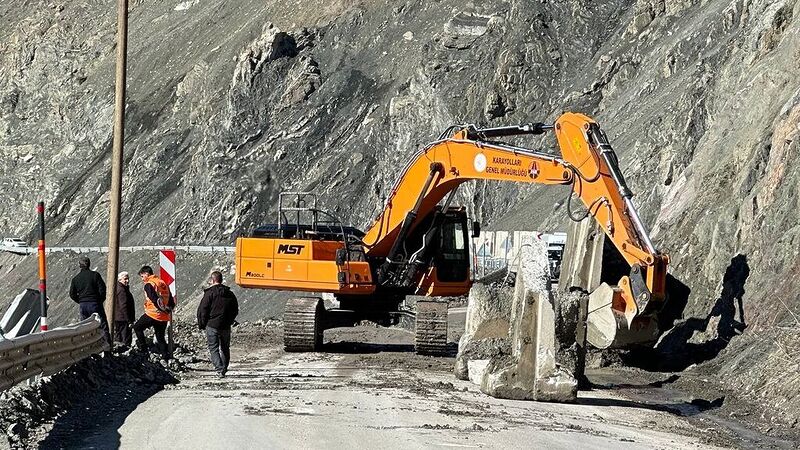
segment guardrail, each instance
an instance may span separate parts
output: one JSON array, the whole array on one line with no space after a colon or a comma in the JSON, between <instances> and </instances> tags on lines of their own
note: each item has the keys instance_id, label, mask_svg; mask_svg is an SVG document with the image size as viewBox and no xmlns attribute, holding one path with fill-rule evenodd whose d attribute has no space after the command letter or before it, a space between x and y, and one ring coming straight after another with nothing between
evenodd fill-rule
<instances>
[{"instance_id":1,"label":"guardrail","mask_svg":"<svg viewBox=\"0 0 800 450\"><path fill-rule=\"evenodd\" d=\"M166 250L185 251L190 253L194 252L199 253L229 253L233 254L236 248L232 246L130 246L128 247L120 247L120 251L129 251L127 252L154 250L155 251ZM46 254L61 252L88 253L108 253L108 247L50 247L45 250ZM37 254L37 248L31 247L10 247L0 246L0 252L6 252L18 254Z\"/></svg>"},{"instance_id":2,"label":"guardrail","mask_svg":"<svg viewBox=\"0 0 800 450\"><path fill-rule=\"evenodd\" d=\"M19 338L0 340L0 391L4 391L20 382L38 375L49 376L93 354L108 350L109 346L102 333L98 316L96 315L76 324L40 333L27 335Z\"/></svg>"}]
</instances>

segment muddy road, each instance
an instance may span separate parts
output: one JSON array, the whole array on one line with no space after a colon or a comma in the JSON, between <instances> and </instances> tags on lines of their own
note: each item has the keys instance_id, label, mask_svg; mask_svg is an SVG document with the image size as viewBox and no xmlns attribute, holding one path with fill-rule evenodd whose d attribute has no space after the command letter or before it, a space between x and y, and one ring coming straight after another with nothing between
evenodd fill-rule
<instances>
[{"instance_id":1,"label":"muddy road","mask_svg":"<svg viewBox=\"0 0 800 450\"><path fill-rule=\"evenodd\" d=\"M39 445L43 448L162 448L166 442L177 448L342 448L356 445L368 448L532 448L640 448L644 449L751 448L793 448L793 442L768 437L723 416L714 400L698 399L672 387L675 376L607 369L591 372L594 390L582 392L576 405L502 400L483 395L477 386L452 377L453 359L416 356L413 352L413 335L403 330L367 326L326 331L325 353L288 354L282 350L280 325L245 325L234 332L233 362L227 378L218 379L212 371L205 352L198 351L199 360L189 365L180 383L107 414L95 411L69 423L58 423ZM458 337L457 325L463 322L463 308L451 313L451 341ZM193 332L191 339L201 351L201 335Z\"/></svg>"},{"instance_id":2,"label":"muddy road","mask_svg":"<svg viewBox=\"0 0 800 450\"><path fill-rule=\"evenodd\" d=\"M120 446L124 448L162 448L166 438L179 448L340 448L356 446L371 448L427 448L434 447L517 448L530 444L552 447L617 448L624 443L632 448L708 448L700 443L700 432L684 420L669 413L627 407L625 402L605 394L584 396L584 404L565 405L497 400L481 394L476 386L453 379L449 366L442 361L416 357L402 348L378 354L357 355L348 353L285 354L273 348L252 352L245 362L238 363L224 380L217 379L207 367L200 367L181 383L149 398L130 413L118 429L95 430L86 437L62 442L66 446L105 448Z\"/></svg>"},{"instance_id":3,"label":"muddy road","mask_svg":"<svg viewBox=\"0 0 800 450\"><path fill-rule=\"evenodd\" d=\"M232 367L226 379L218 379L212 369L199 332L184 329L183 340L195 345L197 359L181 375L182 381L151 395L104 399L108 409L93 407L64 415L44 430L38 443L41 448L163 448L166 442L173 448L349 448L355 446L370 448L629 448L634 449L795 448L796 441L771 437L729 416L722 396L717 397L713 389L686 382L684 375L657 374L620 368L595 370L589 374L595 388L580 393L577 404L563 404L502 400L483 395L476 385L453 378L453 357L424 357L413 354L413 335L403 330L363 326L325 331L325 352L296 354L283 352L280 323L243 325L235 330ZM464 308L452 308L450 318L450 339L454 347L463 325Z\"/></svg>"}]
</instances>

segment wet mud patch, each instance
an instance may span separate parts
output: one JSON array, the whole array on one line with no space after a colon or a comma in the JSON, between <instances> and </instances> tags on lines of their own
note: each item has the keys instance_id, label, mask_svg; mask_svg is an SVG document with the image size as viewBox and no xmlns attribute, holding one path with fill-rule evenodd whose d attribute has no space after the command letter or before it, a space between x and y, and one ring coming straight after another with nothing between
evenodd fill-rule
<instances>
[{"instance_id":1,"label":"wet mud patch","mask_svg":"<svg viewBox=\"0 0 800 450\"><path fill-rule=\"evenodd\" d=\"M306 416L314 416L314 412L292 409L284 408L262 407L256 407L248 405L245 405L243 409L244 413L248 415L260 416L275 415Z\"/></svg>"}]
</instances>

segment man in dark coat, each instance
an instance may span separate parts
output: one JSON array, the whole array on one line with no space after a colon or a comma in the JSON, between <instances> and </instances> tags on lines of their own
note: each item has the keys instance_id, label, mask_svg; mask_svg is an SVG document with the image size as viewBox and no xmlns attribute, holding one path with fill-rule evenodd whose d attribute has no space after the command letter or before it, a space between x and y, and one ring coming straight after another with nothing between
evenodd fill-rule
<instances>
[{"instance_id":1,"label":"man in dark coat","mask_svg":"<svg viewBox=\"0 0 800 450\"><path fill-rule=\"evenodd\" d=\"M230 358L230 348L231 326L235 323L235 319L238 314L238 302L236 297L227 286L222 284L222 274L218 271L213 271L208 282L212 285L204 291L204 295L199 305L197 313L198 326L200 330L205 330L212 363L219 377L224 377L228 369Z\"/></svg>"},{"instance_id":2,"label":"man in dark coat","mask_svg":"<svg viewBox=\"0 0 800 450\"><path fill-rule=\"evenodd\" d=\"M106 286L99 273L90 269L90 261L88 257L83 256L78 259L80 271L71 281L69 292L70 298L74 301L79 304L80 320L85 320L93 314L98 314L101 322L101 328L107 341L111 343L105 311L103 305L106 294Z\"/></svg>"},{"instance_id":3,"label":"man in dark coat","mask_svg":"<svg viewBox=\"0 0 800 450\"><path fill-rule=\"evenodd\" d=\"M129 287L129 276L128 272L121 272L118 276L118 282L116 291L114 320L115 342L120 342L129 347L132 342L132 336L131 327L135 318L135 312L134 299Z\"/></svg>"}]
</instances>

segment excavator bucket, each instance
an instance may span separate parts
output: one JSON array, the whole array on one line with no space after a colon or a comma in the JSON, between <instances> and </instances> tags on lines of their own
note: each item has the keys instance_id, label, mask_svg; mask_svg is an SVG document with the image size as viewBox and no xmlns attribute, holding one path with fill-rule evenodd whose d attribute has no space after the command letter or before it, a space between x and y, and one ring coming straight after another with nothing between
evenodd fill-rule
<instances>
[{"instance_id":1,"label":"excavator bucket","mask_svg":"<svg viewBox=\"0 0 800 450\"><path fill-rule=\"evenodd\" d=\"M626 286L610 285L620 280L624 283L630 283L625 275L630 269L621 257L613 254L613 249L605 244L605 234L594 219L588 218L578 222L571 222L563 255L559 283L559 291L564 292L579 288L589 293L586 323L586 341L595 348L604 349L649 344L656 341L660 333L655 315L643 315L638 313L637 305L623 292Z\"/></svg>"},{"instance_id":2,"label":"excavator bucket","mask_svg":"<svg viewBox=\"0 0 800 450\"><path fill-rule=\"evenodd\" d=\"M600 349L626 347L632 345L651 343L657 340L659 333L658 323L655 317L651 316L628 317L622 312L613 306L615 302L620 303L621 289L613 287L607 283L603 282L589 294L586 338L588 343L595 347Z\"/></svg>"}]
</instances>

